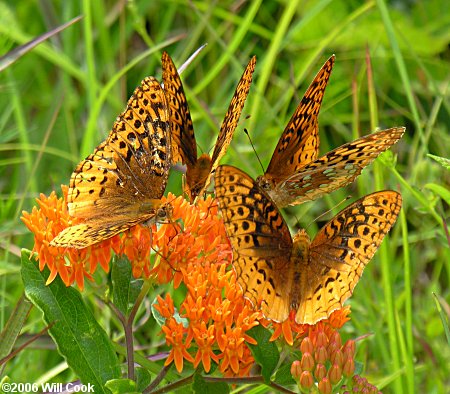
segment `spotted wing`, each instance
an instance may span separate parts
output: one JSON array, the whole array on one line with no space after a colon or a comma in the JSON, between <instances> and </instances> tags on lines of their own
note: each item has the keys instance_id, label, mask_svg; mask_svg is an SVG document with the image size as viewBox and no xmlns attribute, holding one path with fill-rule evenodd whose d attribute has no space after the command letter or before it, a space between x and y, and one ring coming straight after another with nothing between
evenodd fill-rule
<instances>
[{"instance_id":1,"label":"spotted wing","mask_svg":"<svg viewBox=\"0 0 450 394\"><path fill-rule=\"evenodd\" d=\"M145 220L147 214L153 215L165 190L170 166L169 111L164 92L158 82L153 77L145 78L129 100L125 111L119 115L107 139L96 148L92 154L78 164L71 177L68 195L68 209L71 216L84 219L86 224L97 231L103 222L102 233L116 233L116 227L122 230L128 216L128 227ZM76 236L81 238L71 240L72 243L84 242L85 232L76 230L72 232L67 230L65 235L58 236L52 241L53 245L63 246L62 237ZM96 239L107 239L96 235Z\"/></svg>"},{"instance_id":2,"label":"spotted wing","mask_svg":"<svg viewBox=\"0 0 450 394\"><path fill-rule=\"evenodd\" d=\"M138 206L130 206L128 211L114 216L107 216L69 227L63 230L57 237L52 240L51 245L59 247L66 247L80 249L85 248L110 238L140 223L151 220L155 217L155 213L147 214L143 214L140 210Z\"/></svg>"},{"instance_id":3,"label":"spotted wing","mask_svg":"<svg viewBox=\"0 0 450 394\"><path fill-rule=\"evenodd\" d=\"M318 117L326 87L334 64L335 57L333 54L325 63L307 90L287 125L280 138L274 152L264 177L273 180L275 183L289 175L294 173L307 164L317 158L319 150Z\"/></svg>"},{"instance_id":4,"label":"spotted wing","mask_svg":"<svg viewBox=\"0 0 450 394\"><path fill-rule=\"evenodd\" d=\"M344 301L350 297L366 266L397 219L402 203L401 195L394 191L381 191L366 196L356 201L338 214L320 230L310 245L309 256L309 261L303 273L305 277L305 286L300 292L299 306L295 318L298 323L306 323L311 324L328 317L334 310L342 308Z\"/></svg>"},{"instance_id":5,"label":"spotted wing","mask_svg":"<svg viewBox=\"0 0 450 394\"><path fill-rule=\"evenodd\" d=\"M391 147L403 136L405 128L401 127L379 131L363 137L339 147L304 167L298 172L288 176L274 188L267 191L279 208L289 205L296 205L307 201L316 199L339 188L346 186L355 180L366 166L370 164L378 155Z\"/></svg>"},{"instance_id":6,"label":"spotted wing","mask_svg":"<svg viewBox=\"0 0 450 394\"><path fill-rule=\"evenodd\" d=\"M238 281L243 290L245 296L255 305L261 304L261 309L266 317L277 321L284 321L289 315L289 294L292 281L292 270L290 264L290 256L292 249L292 241L289 230L280 213L270 199L247 174L234 167L222 165L217 168L215 175L215 192L225 225L226 231L233 249L233 265L237 275Z\"/></svg>"},{"instance_id":7,"label":"spotted wing","mask_svg":"<svg viewBox=\"0 0 450 394\"><path fill-rule=\"evenodd\" d=\"M163 52L162 59L163 78L164 86L170 110L170 116L172 147L172 160L173 164L181 162L190 167L194 166L197 160L197 149L193 126L189 109L182 83L177 70L171 58L167 52Z\"/></svg>"},{"instance_id":8,"label":"spotted wing","mask_svg":"<svg viewBox=\"0 0 450 394\"><path fill-rule=\"evenodd\" d=\"M225 153L232 139L233 135L238 123L249 91L256 62L256 58L254 55L249 62L237 86L221 126L216 144L213 153L211 157L212 161L212 170L213 172L218 165L220 160Z\"/></svg>"}]
</instances>

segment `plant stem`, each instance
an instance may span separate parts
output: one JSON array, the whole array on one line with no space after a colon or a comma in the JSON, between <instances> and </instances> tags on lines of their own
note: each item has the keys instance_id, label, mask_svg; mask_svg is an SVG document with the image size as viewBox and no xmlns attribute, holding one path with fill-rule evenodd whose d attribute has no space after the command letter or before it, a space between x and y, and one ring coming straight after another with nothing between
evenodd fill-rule
<instances>
[{"instance_id":1,"label":"plant stem","mask_svg":"<svg viewBox=\"0 0 450 394\"><path fill-rule=\"evenodd\" d=\"M169 370L172 364L171 364L167 366L164 366L156 377L152 382L143 392L143 394L149 393L156 388L159 384L164 378Z\"/></svg>"}]
</instances>

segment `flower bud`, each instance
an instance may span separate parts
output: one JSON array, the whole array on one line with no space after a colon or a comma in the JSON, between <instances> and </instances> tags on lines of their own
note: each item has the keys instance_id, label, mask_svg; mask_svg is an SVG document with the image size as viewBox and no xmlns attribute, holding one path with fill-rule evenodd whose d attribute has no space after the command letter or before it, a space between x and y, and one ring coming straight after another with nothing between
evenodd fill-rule
<instances>
[{"instance_id":1,"label":"flower bud","mask_svg":"<svg viewBox=\"0 0 450 394\"><path fill-rule=\"evenodd\" d=\"M334 352L329 354L329 358L332 364L336 364L342 367L344 362L344 356L341 350L339 349L338 349Z\"/></svg>"},{"instance_id":2,"label":"flower bud","mask_svg":"<svg viewBox=\"0 0 450 394\"><path fill-rule=\"evenodd\" d=\"M338 345L339 349L342 345L342 342L341 337L338 331L334 331L330 338L330 342L334 342Z\"/></svg>"},{"instance_id":3,"label":"flower bud","mask_svg":"<svg viewBox=\"0 0 450 394\"><path fill-rule=\"evenodd\" d=\"M342 377L342 371L341 367L337 364L333 364L330 369L328 373L328 376L331 383L333 385L337 384L341 379Z\"/></svg>"},{"instance_id":4,"label":"flower bud","mask_svg":"<svg viewBox=\"0 0 450 394\"><path fill-rule=\"evenodd\" d=\"M313 346L312 342L310 337L305 337L302 341L300 347L301 352L304 353L308 353L312 354L314 349Z\"/></svg>"},{"instance_id":5,"label":"flower bud","mask_svg":"<svg viewBox=\"0 0 450 394\"><path fill-rule=\"evenodd\" d=\"M332 386L330 381L328 378L324 377L323 379L319 381L318 388L320 393L323 394L331 394L332 392Z\"/></svg>"},{"instance_id":6,"label":"flower bud","mask_svg":"<svg viewBox=\"0 0 450 394\"><path fill-rule=\"evenodd\" d=\"M295 380L299 380L300 377L302 372L301 366L299 360L296 360L292 363L290 371L292 376Z\"/></svg>"},{"instance_id":7,"label":"flower bud","mask_svg":"<svg viewBox=\"0 0 450 394\"><path fill-rule=\"evenodd\" d=\"M316 366L314 373L314 375L317 381L319 381L325 377L327 373L326 368L324 364L318 363Z\"/></svg>"},{"instance_id":8,"label":"flower bud","mask_svg":"<svg viewBox=\"0 0 450 394\"><path fill-rule=\"evenodd\" d=\"M319 331L317 335L316 343L316 347L323 346L327 346L328 344L328 339L324 331Z\"/></svg>"},{"instance_id":9,"label":"flower bud","mask_svg":"<svg viewBox=\"0 0 450 394\"><path fill-rule=\"evenodd\" d=\"M344 345L343 350L344 354L349 358L353 358L355 354L356 347L355 342L354 340L347 340L347 341Z\"/></svg>"},{"instance_id":10,"label":"flower bud","mask_svg":"<svg viewBox=\"0 0 450 394\"><path fill-rule=\"evenodd\" d=\"M338 349L338 347L336 343L337 342L331 342L327 345L327 350L329 355L330 354L334 352Z\"/></svg>"},{"instance_id":11,"label":"flower bud","mask_svg":"<svg viewBox=\"0 0 450 394\"><path fill-rule=\"evenodd\" d=\"M309 353L303 353L301 361L301 367L303 371L312 371L312 370L314 367L314 361L312 355Z\"/></svg>"},{"instance_id":12,"label":"flower bud","mask_svg":"<svg viewBox=\"0 0 450 394\"><path fill-rule=\"evenodd\" d=\"M353 359L349 359L345 361L343 368L343 373L345 377L349 377L352 376L355 370L355 363Z\"/></svg>"},{"instance_id":13,"label":"flower bud","mask_svg":"<svg viewBox=\"0 0 450 394\"><path fill-rule=\"evenodd\" d=\"M316 362L318 363L325 364L328 358L328 353L325 347L326 346L320 346L316 348L316 351L314 357Z\"/></svg>"},{"instance_id":14,"label":"flower bud","mask_svg":"<svg viewBox=\"0 0 450 394\"><path fill-rule=\"evenodd\" d=\"M308 389L312 387L314 383L313 377L310 371L303 371L300 377L300 384L302 388Z\"/></svg>"}]
</instances>

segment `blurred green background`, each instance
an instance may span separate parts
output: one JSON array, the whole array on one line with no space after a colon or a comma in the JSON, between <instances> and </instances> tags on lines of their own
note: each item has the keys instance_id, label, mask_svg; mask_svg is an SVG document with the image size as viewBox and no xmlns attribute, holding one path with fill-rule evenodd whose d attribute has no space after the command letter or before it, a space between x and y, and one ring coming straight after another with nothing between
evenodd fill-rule
<instances>
[{"instance_id":1,"label":"blurred green background","mask_svg":"<svg viewBox=\"0 0 450 394\"><path fill-rule=\"evenodd\" d=\"M336 206L349 195L354 199L374 191L388 188L401 191L404 203L400 218L364 274L351 300L352 320L343 328L349 338L373 334L358 343L357 359L364 363L364 376L388 393L446 393L450 385L450 351L444 328L448 327L450 291L450 256L447 223L450 213L449 166L438 163L429 154L447 159L450 150L449 119L449 69L450 15L446 0L353 1L339 0L245 1L86 1L0 1L0 56L81 14L83 19L28 52L0 72L0 328L5 326L22 291L19 250L33 247L33 239L19 219L22 209L30 211L39 193L60 192L60 184L67 184L73 168L105 137L135 87L149 74L161 78L160 56L166 49L179 67L203 43L209 44L181 74L193 119L200 154L211 150L235 87L251 55L258 56L254 80L241 120L223 163L234 164L255 177L263 172L242 129L247 128L263 165L267 165L281 133L304 92L325 60L334 53L337 59L325 94L320 119L321 154L378 128L406 126L406 134L400 142L363 172L357 182L320 200L285 210L285 218L293 229L307 226L311 235L349 202ZM5 372L15 380L35 381L63 362L45 336L7 364ZM149 328L136 334L153 351L162 341L156 326L149 322ZM92 299L92 306L113 335L118 331L106 309ZM43 327L39 312L34 310L22 332L34 333ZM167 190L180 194L181 174L174 171ZM63 366L53 380L67 382L71 375ZM433 293L437 296L448 321L442 322ZM314 220L329 209L324 217Z\"/></svg>"}]
</instances>

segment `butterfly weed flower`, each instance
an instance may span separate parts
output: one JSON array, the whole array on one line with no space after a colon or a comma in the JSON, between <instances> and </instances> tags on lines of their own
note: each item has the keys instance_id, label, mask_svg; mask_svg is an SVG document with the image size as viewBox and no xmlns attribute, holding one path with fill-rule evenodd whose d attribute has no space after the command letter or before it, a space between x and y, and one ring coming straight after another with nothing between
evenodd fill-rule
<instances>
[{"instance_id":1,"label":"butterfly weed flower","mask_svg":"<svg viewBox=\"0 0 450 394\"><path fill-rule=\"evenodd\" d=\"M152 235L156 230L156 226L152 226L151 231L140 225L131 228L122 235L120 242L113 247L114 252L118 255L126 255L130 262L132 262L132 273L135 278L143 276L148 278L151 274L150 260L151 248L152 244L151 239Z\"/></svg>"},{"instance_id":2,"label":"butterfly weed flower","mask_svg":"<svg viewBox=\"0 0 450 394\"><path fill-rule=\"evenodd\" d=\"M78 219L69 216L67 208L67 200L68 186L62 186L63 197L58 198L56 192L52 192L48 197L43 194L36 200L39 207L33 207L30 213L23 211L21 219L27 227L34 235L34 243L33 252L37 253L40 271L47 266L51 273L47 280L47 284L51 283L58 274L67 287L75 282L80 289L84 289L84 278L92 279L92 274L96 271L98 264L107 272L112 254L112 249L116 247L120 241L120 237L114 237L84 249L78 249L50 246L50 242L64 229L78 223Z\"/></svg>"},{"instance_id":3,"label":"butterfly weed flower","mask_svg":"<svg viewBox=\"0 0 450 394\"><path fill-rule=\"evenodd\" d=\"M170 317L162 327L162 331L166 334L166 342L171 348L169 355L165 362L165 365L169 365L173 361L175 364L176 368L180 373L183 369L183 360L185 359L193 364L194 360L187 350L190 346L190 341L189 336L186 340L185 329L182 322L177 322L174 317Z\"/></svg>"}]
</instances>

